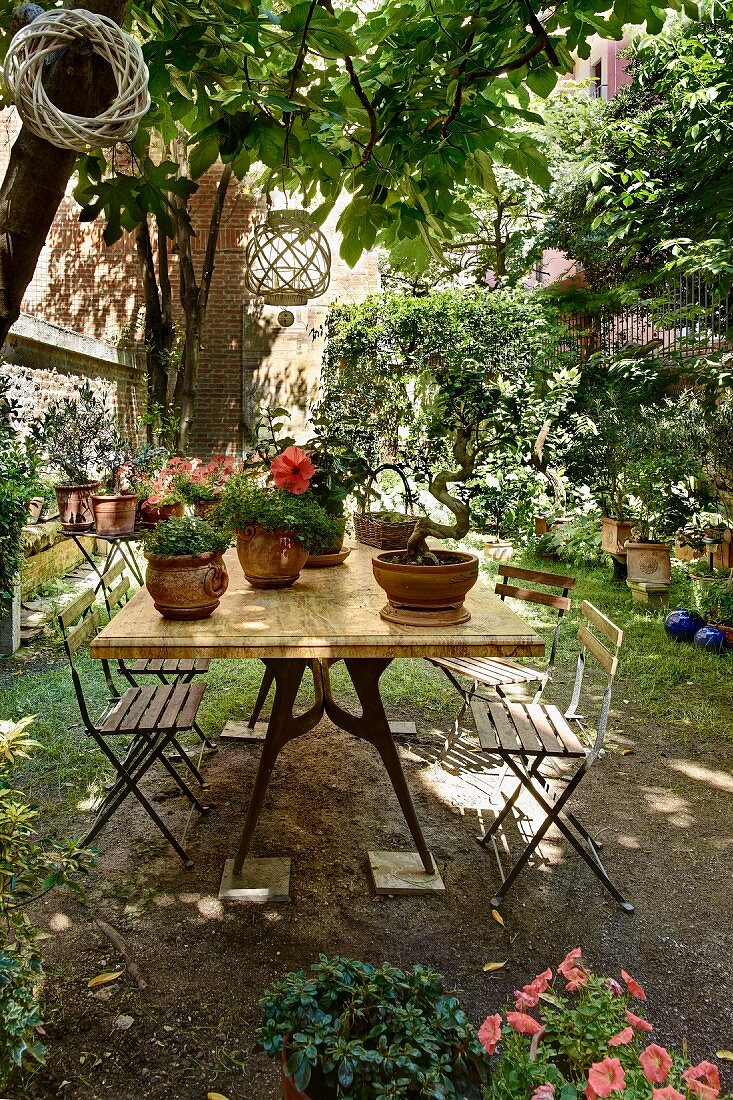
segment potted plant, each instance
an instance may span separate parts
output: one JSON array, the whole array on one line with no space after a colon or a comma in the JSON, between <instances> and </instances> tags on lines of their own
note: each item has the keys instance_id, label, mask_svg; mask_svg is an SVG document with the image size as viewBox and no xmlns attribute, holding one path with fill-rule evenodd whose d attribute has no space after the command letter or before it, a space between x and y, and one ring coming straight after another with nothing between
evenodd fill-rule
<instances>
[{"instance_id":1,"label":"potted plant","mask_svg":"<svg viewBox=\"0 0 733 1100\"><path fill-rule=\"evenodd\" d=\"M696 597L696 602L699 612L704 616L707 623L715 626L722 631L726 638L726 646L733 647L733 569L729 572L717 571L713 576L706 578L706 583L697 586Z\"/></svg>"},{"instance_id":2,"label":"potted plant","mask_svg":"<svg viewBox=\"0 0 733 1100\"><path fill-rule=\"evenodd\" d=\"M194 465L188 460L174 456L169 458L167 464L149 481L143 482L139 488L138 493L140 524L145 527L151 527L174 516L183 517L189 492L190 478Z\"/></svg>"},{"instance_id":3,"label":"potted plant","mask_svg":"<svg viewBox=\"0 0 733 1100\"><path fill-rule=\"evenodd\" d=\"M50 403L42 416L32 427L30 437L36 450L43 455L51 467L62 472L65 480L55 485L55 489L61 523L67 530L80 531L92 529L94 518L91 497L100 487L100 470L105 467L108 455L114 453L119 444L119 434L113 413L106 400L95 393L87 381L71 397L57 398Z\"/></svg>"},{"instance_id":4,"label":"potted plant","mask_svg":"<svg viewBox=\"0 0 733 1100\"><path fill-rule=\"evenodd\" d=\"M191 463L192 468L187 481L179 486L187 502L193 506L195 515L205 518L219 502L221 492L228 479L236 470L237 464L233 456L220 454L212 456L209 462L205 464L194 458Z\"/></svg>"},{"instance_id":5,"label":"potted plant","mask_svg":"<svg viewBox=\"0 0 733 1100\"><path fill-rule=\"evenodd\" d=\"M236 533L238 556L246 578L254 588L281 588L290 586L296 581L310 553L322 554L337 542L339 529L335 520L326 513L307 489L313 465L303 451L300 458L291 453L289 460L288 488L260 484L251 470L236 473L229 478L221 494L218 512L221 521ZM288 448L292 452L298 452L300 448Z\"/></svg>"},{"instance_id":6,"label":"potted plant","mask_svg":"<svg viewBox=\"0 0 733 1100\"><path fill-rule=\"evenodd\" d=\"M198 517L173 517L157 525L145 535L145 556L147 560L146 585L153 599L155 607L163 617L176 620L194 620L206 618L214 612L228 586L228 576L222 554L228 544L227 537Z\"/></svg>"},{"instance_id":7,"label":"potted plant","mask_svg":"<svg viewBox=\"0 0 733 1100\"><path fill-rule=\"evenodd\" d=\"M441 1097L445 1100L481 1100L489 1060L459 1002L445 991L440 975L419 965L406 972L387 964L377 965L322 955L309 969L289 974L268 989L259 1003L265 1017L257 1035L265 1052L279 1063L285 1100L335 1100L340 1096L358 1096L362 1100L376 1100L384 1096L419 1097Z\"/></svg>"},{"instance_id":8,"label":"potted plant","mask_svg":"<svg viewBox=\"0 0 733 1100\"><path fill-rule=\"evenodd\" d=\"M100 465L103 469L102 488L91 496L95 533L101 536L117 536L130 534L134 532L138 500L136 493L125 476L127 463L132 448L117 431L114 436L110 436L104 456L100 456Z\"/></svg>"}]
</instances>

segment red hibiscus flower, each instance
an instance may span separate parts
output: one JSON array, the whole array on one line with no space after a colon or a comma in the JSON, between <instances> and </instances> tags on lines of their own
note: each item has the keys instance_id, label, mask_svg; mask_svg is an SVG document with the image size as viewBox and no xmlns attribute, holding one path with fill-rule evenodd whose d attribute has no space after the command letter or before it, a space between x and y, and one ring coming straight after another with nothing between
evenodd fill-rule
<instances>
[{"instance_id":1,"label":"red hibiscus flower","mask_svg":"<svg viewBox=\"0 0 733 1100\"><path fill-rule=\"evenodd\" d=\"M664 1083L673 1064L672 1059L666 1049L656 1044L651 1044L640 1054L639 1059L645 1078L651 1083Z\"/></svg>"},{"instance_id":2,"label":"red hibiscus flower","mask_svg":"<svg viewBox=\"0 0 733 1100\"><path fill-rule=\"evenodd\" d=\"M297 446L290 446L271 462L271 471L273 479L277 488L287 490L296 495L305 493L316 470L315 466L306 452Z\"/></svg>"}]
</instances>

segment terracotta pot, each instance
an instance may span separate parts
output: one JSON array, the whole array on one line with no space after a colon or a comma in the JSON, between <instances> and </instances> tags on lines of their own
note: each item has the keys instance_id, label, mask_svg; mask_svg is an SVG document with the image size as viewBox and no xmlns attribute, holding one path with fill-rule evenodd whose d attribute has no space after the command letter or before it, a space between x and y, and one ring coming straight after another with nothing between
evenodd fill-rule
<instances>
[{"instance_id":1,"label":"terracotta pot","mask_svg":"<svg viewBox=\"0 0 733 1100\"><path fill-rule=\"evenodd\" d=\"M733 648L733 626L727 624L715 623L714 625L718 627L718 629L722 631L725 636L725 644L726 648Z\"/></svg>"},{"instance_id":2,"label":"terracotta pot","mask_svg":"<svg viewBox=\"0 0 733 1100\"><path fill-rule=\"evenodd\" d=\"M628 521L621 521L602 515L602 540L601 544L602 550L612 555L622 557L626 554L625 544L631 536L632 524Z\"/></svg>"},{"instance_id":3,"label":"terracotta pot","mask_svg":"<svg viewBox=\"0 0 733 1100\"><path fill-rule=\"evenodd\" d=\"M287 1061L285 1048L281 1055L281 1062L280 1069L281 1075L282 1091L284 1100L311 1100L308 1094L301 1091L296 1087L291 1077L288 1076L285 1071L286 1059Z\"/></svg>"},{"instance_id":4,"label":"terracotta pot","mask_svg":"<svg viewBox=\"0 0 733 1100\"><path fill-rule=\"evenodd\" d=\"M484 555L491 560L500 561L509 561L513 553L513 542L506 540L497 539L497 540L487 542L484 546Z\"/></svg>"},{"instance_id":5,"label":"terracotta pot","mask_svg":"<svg viewBox=\"0 0 733 1100\"><path fill-rule=\"evenodd\" d=\"M218 505L219 501L217 497L217 499L197 501L194 504L194 513L197 517L205 519L209 516L210 512Z\"/></svg>"},{"instance_id":6,"label":"terracotta pot","mask_svg":"<svg viewBox=\"0 0 733 1100\"><path fill-rule=\"evenodd\" d=\"M95 532L100 535L116 536L134 533L137 504L137 498L135 494L122 494L111 496L102 496L95 494L91 497L94 519Z\"/></svg>"},{"instance_id":7,"label":"terracotta pot","mask_svg":"<svg viewBox=\"0 0 733 1100\"><path fill-rule=\"evenodd\" d=\"M34 497L27 502L27 506L29 515L28 522L30 524L38 523L45 503L44 498L40 497Z\"/></svg>"},{"instance_id":8,"label":"terracotta pot","mask_svg":"<svg viewBox=\"0 0 733 1100\"><path fill-rule=\"evenodd\" d=\"M548 532L549 528L548 518L543 515L536 515L534 518L534 533L537 538Z\"/></svg>"},{"instance_id":9,"label":"terracotta pot","mask_svg":"<svg viewBox=\"0 0 733 1100\"><path fill-rule=\"evenodd\" d=\"M183 516L185 513L185 505L180 503L165 505L152 505L146 502L142 502L139 507L140 522L142 526L149 527L154 527L160 522L169 519L173 516Z\"/></svg>"},{"instance_id":10,"label":"terracotta pot","mask_svg":"<svg viewBox=\"0 0 733 1100\"><path fill-rule=\"evenodd\" d=\"M59 485L54 487L59 511L60 522L65 529L71 531L83 531L90 530L94 524L94 516L91 498L100 487L99 481L82 485Z\"/></svg>"},{"instance_id":11,"label":"terracotta pot","mask_svg":"<svg viewBox=\"0 0 733 1100\"><path fill-rule=\"evenodd\" d=\"M698 551L693 547L687 544L684 544L676 537L674 550L675 558L680 561L687 563L697 560L705 556L702 551Z\"/></svg>"},{"instance_id":12,"label":"terracotta pot","mask_svg":"<svg viewBox=\"0 0 733 1100\"><path fill-rule=\"evenodd\" d=\"M439 550L440 556L451 560L437 566L397 563L387 560L395 555L395 551L382 553L372 557L373 572L376 580L386 593L392 608L434 612L449 610L457 611L461 609L466 595L478 580L478 559L475 555L463 552ZM456 619L452 621L465 621L468 613L464 611L462 620Z\"/></svg>"},{"instance_id":13,"label":"terracotta pot","mask_svg":"<svg viewBox=\"0 0 733 1100\"><path fill-rule=\"evenodd\" d=\"M292 532L282 529L274 531L266 531L259 525L249 525L242 531L237 531L237 551L240 563L246 578L253 587L269 589L289 587L296 581L308 557L308 553Z\"/></svg>"},{"instance_id":14,"label":"terracotta pot","mask_svg":"<svg viewBox=\"0 0 733 1100\"><path fill-rule=\"evenodd\" d=\"M185 556L167 556L147 554L146 585L153 599L155 607L164 618L176 620L195 620L209 617L218 606L221 596L226 592L229 580L221 551L214 553Z\"/></svg>"},{"instance_id":15,"label":"terracotta pot","mask_svg":"<svg viewBox=\"0 0 733 1100\"><path fill-rule=\"evenodd\" d=\"M647 542L632 542L626 541L625 548L627 559L627 580L636 583L660 585L671 585L671 568L670 564L671 548L667 543Z\"/></svg>"}]
</instances>

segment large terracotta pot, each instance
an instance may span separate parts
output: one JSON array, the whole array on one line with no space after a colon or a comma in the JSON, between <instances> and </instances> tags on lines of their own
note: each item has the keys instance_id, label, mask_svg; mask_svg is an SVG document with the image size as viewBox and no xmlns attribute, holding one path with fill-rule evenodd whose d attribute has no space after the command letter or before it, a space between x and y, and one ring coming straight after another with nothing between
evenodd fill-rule
<instances>
[{"instance_id":1,"label":"large terracotta pot","mask_svg":"<svg viewBox=\"0 0 733 1100\"><path fill-rule=\"evenodd\" d=\"M91 498L94 517L94 525L96 533L100 535L115 536L130 534L134 532L137 504L137 498L135 494L122 494L111 496L102 496L95 494Z\"/></svg>"},{"instance_id":2,"label":"large terracotta pot","mask_svg":"<svg viewBox=\"0 0 733 1100\"><path fill-rule=\"evenodd\" d=\"M217 608L221 597L226 591L229 581L221 550L220 552L186 556L167 556L147 554L146 585L153 599L155 607L164 618L177 620L197 620L210 616Z\"/></svg>"},{"instance_id":3,"label":"large terracotta pot","mask_svg":"<svg viewBox=\"0 0 733 1100\"><path fill-rule=\"evenodd\" d=\"M152 505L147 502L142 502L139 507L140 522L142 526L149 527L154 527L158 523L169 519L173 516L178 516L182 517L185 513L185 505L181 503L166 505Z\"/></svg>"},{"instance_id":4,"label":"large terracotta pot","mask_svg":"<svg viewBox=\"0 0 733 1100\"><path fill-rule=\"evenodd\" d=\"M55 486L55 491L61 524L68 531L83 531L90 530L94 524L94 516L92 504L92 497L100 487L99 481L82 485L61 485Z\"/></svg>"},{"instance_id":5,"label":"large terracotta pot","mask_svg":"<svg viewBox=\"0 0 733 1100\"><path fill-rule=\"evenodd\" d=\"M259 525L249 525L242 531L237 531L237 551L240 563L246 578L253 587L269 589L289 587L296 581L308 557L308 553L292 532L282 529L274 531L266 531Z\"/></svg>"},{"instance_id":6,"label":"large terracotta pot","mask_svg":"<svg viewBox=\"0 0 733 1100\"><path fill-rule=\"evenodd\" d=\"M667 543L647 542L632 542L626 541L625 548L627 559L627 578L630 582L639 584L666 585L671 585L671 568L670 564L671 548Z\"/></svg>"},{"instance_id":7,"label":"large terracotta pot","mask_svg":"<svg viewBox=\"0 0 733 1100\"><path fill-rule=\"evenodd\" d=\"M626 554L625 543L631 538L632 523L628 521L621 521L602 515L602 540L601 545L603 551L615 556L622 556Z\"/></svg>"},{"instance_id":8,"label":"large terracotta pot","mask_svg":"<svg viewBox=\"0 0 733 1100\"><path fill-rule=\"evenodd\" d=\"M28 522L30 524L35 524L39 522L44 506L45 500L41 497L34 497L27 502L27 506L29 515Z\"/></svg>"},{"instance_id":9,"label":"large terracotta pot","mask_svg":"<svg viewBox=\"0 0 733 1100\"><path fill-rule=\"evenodd\" d=\"M389 561L396 556L394 551L379 553L372 558L373 572L377 582L388 595L389 605L380 612L381 616L389 621L420 625L424 616L423 625L440 625L467 621L471 614L463 607L465 596L477 582L479 561L475 555L464 552L438 550L443 562L438 565L421 565Z\"/></svg>"}]
</instances>

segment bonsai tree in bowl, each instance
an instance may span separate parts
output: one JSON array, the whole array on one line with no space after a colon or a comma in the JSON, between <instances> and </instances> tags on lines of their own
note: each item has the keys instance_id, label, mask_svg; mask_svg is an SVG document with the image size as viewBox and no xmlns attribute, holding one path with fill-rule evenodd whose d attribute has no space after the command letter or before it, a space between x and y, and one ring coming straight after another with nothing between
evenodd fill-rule
<instances>
[{"instance_id":1,"label":"bonsai tree in bowl","mask_svg":"<svg viewBox=\"0 0 733 1100\"><path fill-rule=\"evenodd\" d=\"M228 577L222 554L228 544L228 538L201 518L174 516L156 525L145 535L145 556L147 560L146 585L154 601L154 605L163 617L176 620L193 620L206 618L214 612L228 586Z\"/></svg>"},{"instance_id":2,"label":"bonsai tree in bowl","mask_svg":"<svg viewBox=\"0 0 733 1100\"><path fill-rule=\"evenodd\" d=\"M64 480L55 485L57 500L61 522L66 529L79 531L92 529L94 518L91 497L100 487L100 477L103 471L121 463L116 461L121 452L120 434L113 411L106 400L95 392L89 383L85 381L72 396L57 398L50 403L44 413L31 429L30 438L34 447L45 459L51 468L62 473Z\"/></svg>"},{"instance_id":3,"label":"bonsai tree in bowl","mask_svg":"<svg viewBox=\"0 0 733 1100\"><path fill-rule=\"evenodd\" d=\"M440 976L431 969L418 966L408 973L387 964L377 965L322 955L309 971L301 970L286 976L267 990L259 1003L264 1016L258 1039L268 1055L280 1062L284 1097L293 1100L334 1100L341 1096L357 1096L364 1100L376 1100L384 1096L419 1097L442 1097L446 1100L481 1100L489 1058L458 1001L445 992Z\"/></svg>"},{"instance_id":4,"label":"bonsai tree in bowl","mask_svg":"<svg viewBox=\"0 0 733 1100\"><path fill-rule=\"evenodd\" d=\"M217 512L219 521L236 534L238 556L248 583L259 588L287 588L296 581L310 553L319 554L327 552L339 538L339 525L322 507L307 487L315 469L307 455L298 447L289 447L283 452L281 465L273 461L272 470L276 485L263 485L257 479L253 470L239 472L231 476L224 487Z\"/></svg>"}]
</instances>

